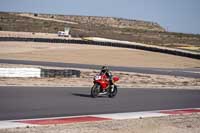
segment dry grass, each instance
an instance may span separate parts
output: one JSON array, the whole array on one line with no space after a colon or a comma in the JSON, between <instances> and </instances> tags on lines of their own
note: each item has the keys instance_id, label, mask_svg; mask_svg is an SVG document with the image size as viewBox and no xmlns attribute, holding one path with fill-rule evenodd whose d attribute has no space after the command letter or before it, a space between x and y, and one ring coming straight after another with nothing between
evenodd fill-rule
<instances>
[{"instance_id":1,"label":"dry grass","mask_svg":"<svg viewBox=\"0 0 200 133\"><path fill-rule=\"evenodd\" d=\"M177 48L190 51L199 52L200 52L200 47L198 46L187 46L183 47L179 47Z\"/></svg>"}]
</instances>

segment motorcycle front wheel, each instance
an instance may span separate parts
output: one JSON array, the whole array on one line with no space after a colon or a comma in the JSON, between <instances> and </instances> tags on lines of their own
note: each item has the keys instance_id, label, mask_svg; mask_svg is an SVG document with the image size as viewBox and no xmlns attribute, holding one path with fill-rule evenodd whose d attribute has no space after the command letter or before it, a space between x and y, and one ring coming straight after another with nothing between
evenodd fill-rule
<instances>
[{"instance_id":1,"label":"motorcycle front wheel","mask_svg":"<svg viewBox=\"0 0 200 133\"><path fill-rule=\"evenodd\" d=\"M98 95L100 91L100 85L96 83L96 85L95 83L91 89L91 97L96 98Z\"/></svg>"},{"instance_id":2,"label":"motorcycle front wheel","mask_svg":"<svg viewBox=\"0 0 200 133\"><path fill-rule=\"evenodd\" d=\"M109 96L111 98L115 97L117 94L118 90L116 85L115 84L113 88L110 88L109 93L108 97Z\"/></svg>"}]
</instances>

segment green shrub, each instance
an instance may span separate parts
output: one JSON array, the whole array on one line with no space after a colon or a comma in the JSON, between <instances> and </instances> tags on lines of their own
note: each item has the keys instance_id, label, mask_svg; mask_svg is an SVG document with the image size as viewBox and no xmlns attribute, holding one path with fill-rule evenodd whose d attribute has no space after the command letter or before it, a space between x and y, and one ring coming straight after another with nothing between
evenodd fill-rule
<instances>
[{"instance_id":1,"label":"green shrub","mask_svg":"<svg viewBox=\"0 0 200 133\"><path fill-rule=\"evenodd\" d=\"M33 15L36 17L39 15L36 13Z\"/></svg>"}]
</instances>

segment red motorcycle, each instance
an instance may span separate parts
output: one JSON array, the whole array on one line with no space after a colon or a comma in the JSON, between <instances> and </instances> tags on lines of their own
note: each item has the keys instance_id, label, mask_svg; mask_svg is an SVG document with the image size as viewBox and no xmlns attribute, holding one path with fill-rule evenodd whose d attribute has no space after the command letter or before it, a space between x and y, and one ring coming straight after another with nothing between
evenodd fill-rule
<instances>
[{"instance_id":1,"label":"red motorcycle","mask_svg":"<svg viewBox=\"0 0 200 133\"><path fill-rule=\"evenodd\" d=\"M93 84L94 82L94 84L92 88L91 89L91 96L95 98L95 97L103 95L106 95L110 97L111 98L116 96L117 94L117 87L114 83L118 81L119 79L120 78L116 76L115 75L112 79L113 86L112 84L111 86L107 76L105 74L103 75L96 75L94 78Z\"/></svg>"}]
</instances>

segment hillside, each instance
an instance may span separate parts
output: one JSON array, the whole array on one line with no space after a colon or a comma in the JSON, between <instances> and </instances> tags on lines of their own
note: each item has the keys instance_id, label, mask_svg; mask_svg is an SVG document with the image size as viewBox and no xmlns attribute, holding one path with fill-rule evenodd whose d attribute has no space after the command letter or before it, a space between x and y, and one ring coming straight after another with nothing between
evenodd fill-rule
<instances>
[{"instance_id":1,"label":"hillside","mask_svg":"<svg viewBox=\"0 0 200 133\"><path fill-rule=\"evenodd\" d=\"M62 30L66 27L70 27L72 36L77 37L94 36L122 40L145 43L148 44L159 45L171 47L176 47L187 48L190 50L199 51L200 41L200 35L187 34L179 33L166 32L164 28L162 28L159 24L151 22L123 19L119 18L105 17L83 16L62 15L42 14L20 13L12 13L0 12L0 30L5 31L15 31L36 32L53 33L57 33L57 31Z\"/></svg>"}]
</instances>

